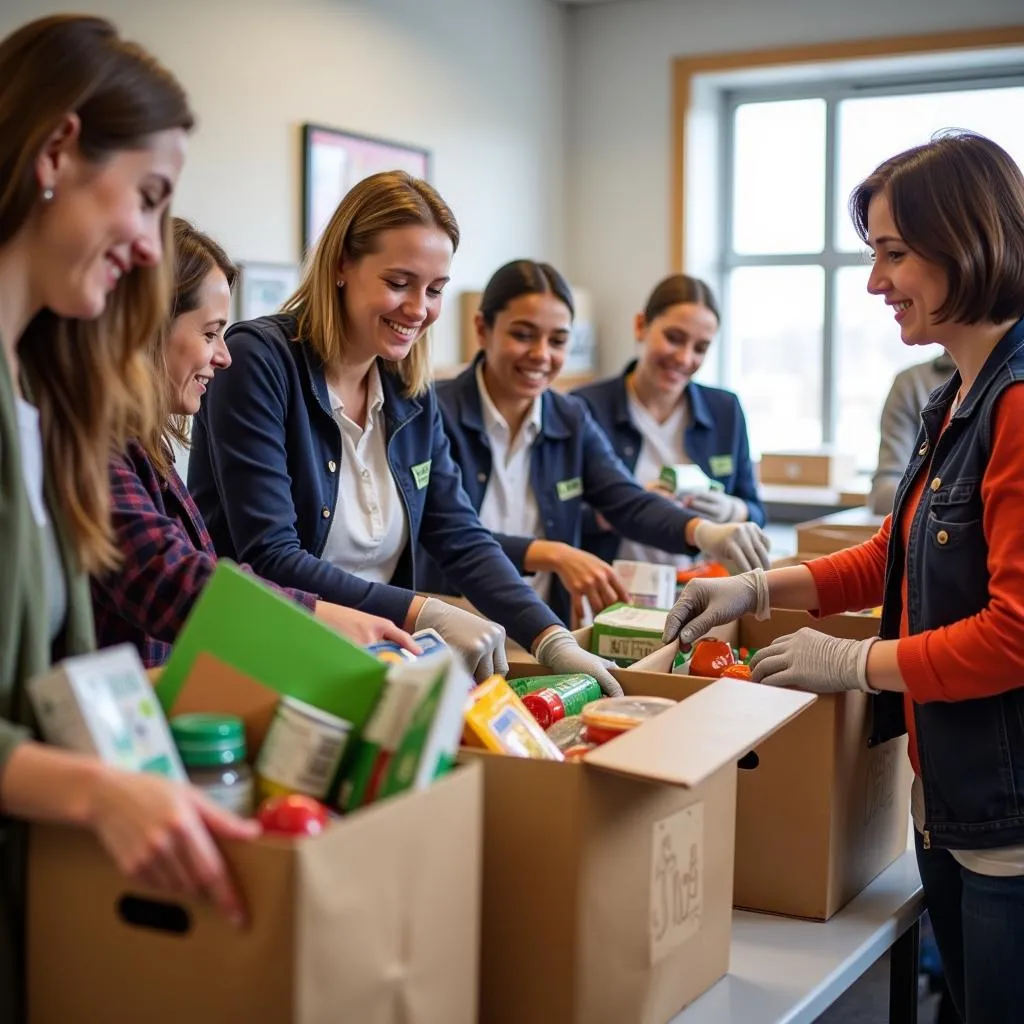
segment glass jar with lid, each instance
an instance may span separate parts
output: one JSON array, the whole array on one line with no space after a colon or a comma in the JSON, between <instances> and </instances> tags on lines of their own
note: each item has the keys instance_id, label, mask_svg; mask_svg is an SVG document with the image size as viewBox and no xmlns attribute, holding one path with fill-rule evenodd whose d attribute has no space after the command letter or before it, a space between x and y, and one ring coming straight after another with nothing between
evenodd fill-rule
<instances>
[{"instance_id":1,"label":"glass jar with lid","mask_svg":"<svg viewBox=\"0 0 1024 1024\"><path fill-rule=\"evenodd\" d=\"M244 724L238 716L223 714L191 713L175 716L170 722L171 732L191 782L218 805L243 817L251 816L253 812L253 779L251 770L246 761L246 742Z\"/></svg>"}]
</instances>

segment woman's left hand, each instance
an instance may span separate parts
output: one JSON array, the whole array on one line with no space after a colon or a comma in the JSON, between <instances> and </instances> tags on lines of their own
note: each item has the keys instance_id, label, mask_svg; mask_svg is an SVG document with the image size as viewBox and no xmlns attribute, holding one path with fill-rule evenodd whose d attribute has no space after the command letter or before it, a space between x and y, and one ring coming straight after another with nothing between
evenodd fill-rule
<instances>
[{"instance_id":1,"label":"woman's left hand","mask_svg":"<svg viewBox=\"0 0 1024 1024\"><path fill-rule=\"evenodd\" d=\"M857 690L873 692L867 681L867 661L869 650L877 638L853 640L832 637L818 631L805 627L792 634L781 637L758 651L750 661L753 681L770 685L796 688L817 693L829 693Z\"/></svg>"},{"instance_id":2,"label":"woman's left hand","mask_svg":"<svg viewBox=\"0 0 1024 1024\"><path fill-rule=\"evenodd\" d=\"M313 613L318 619L358 645L364 646L381 641L392 641L415 654L420 654L421 650L409 634L387 619L371 615L358 610L323 601L317 601Z\"/></svg>"}]
</instances>

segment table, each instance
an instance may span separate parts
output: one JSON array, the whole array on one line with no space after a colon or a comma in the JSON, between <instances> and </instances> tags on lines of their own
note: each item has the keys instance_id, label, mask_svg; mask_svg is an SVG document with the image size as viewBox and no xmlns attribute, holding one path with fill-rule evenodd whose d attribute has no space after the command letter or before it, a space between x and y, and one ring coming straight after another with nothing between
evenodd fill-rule
<instances>
[{"instance_id":1,"label":"table","mask_svg":"<svg viewBox=\"0 0 1024 1024\"><path fill-rule=\"evenodd\" d=\"M810 1024L890 948L890 1022L913 1024L917 1021L917 987L919 924L924 902L915 856L912 847L827 923L801 920L734 910L730 973L671 1020L670 1024Z\"/></svg>"},{"instance_id":2,"label":"table","mask_svg":"<svg viewBox=\"0 0 1024 1024\"><path fill-rule=\"evenodd\" d=\"M774 484L760 484L759 490L769 521L780 523L796 523L826 515L841 510L863 506L869 489L869 483L856 481L841 489Z\"/></svg>"}]
</instances>

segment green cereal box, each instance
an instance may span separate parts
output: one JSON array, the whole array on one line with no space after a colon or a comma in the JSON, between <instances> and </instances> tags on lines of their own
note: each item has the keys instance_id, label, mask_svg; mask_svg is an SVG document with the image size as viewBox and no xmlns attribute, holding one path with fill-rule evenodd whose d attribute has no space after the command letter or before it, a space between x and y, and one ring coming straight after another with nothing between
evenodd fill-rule
<instances>
[{"instance_id":1,"label":"green cereal box","mask_svg":"<svg viewBox=\"0 0 1024 1024\"><path fill-rule=\"evenodd\" d=\"M593 653L613 661L620 667L626 667L643 658L663 646L662 636L668 611L620 604L610 606L595 616L591 634L591 648Z\"/></svg>"}]
</instances>

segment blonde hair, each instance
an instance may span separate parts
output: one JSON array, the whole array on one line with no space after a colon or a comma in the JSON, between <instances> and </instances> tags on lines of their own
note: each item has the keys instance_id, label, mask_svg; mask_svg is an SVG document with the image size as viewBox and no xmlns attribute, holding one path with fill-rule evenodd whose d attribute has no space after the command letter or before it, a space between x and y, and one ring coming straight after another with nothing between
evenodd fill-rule
<instances>
[{"instance_id":1,"label":"blonde hair","mask_svg":"<svg viewBox=\"0 0 1024 1024\"><path fill-rule=\"evenodd\" d=\"M67 520L80 568L91 573L117 565L119 558L110 518L109 460L113 446L122 446L132 429L150 424L155 414L153 381L145 351L166 315L170 291L167 261L160 267L135 267L111 294L101 317L91 321L64 319L46 309L34 318L18 341L18 358L32 399L39 407L45 461L56 492L56 503ZM23 227L40 199L35 172L36 157L67 114L76 112L80 121L79 149L86 159L98 163L116 152L143 148L149 135L171 129L191 130L193 119L184 90L173 76L140 47L121 38L112 24L101 18L57 14L29 23L0 42L0 247L9 243ZM169 216L162 223L165 252L171 248Z\"/></svg>"},{"instance_id":2,"label":"blonde hair","mask_svg":"<svg viewBox=\"0 0 1024 1024\"><path fill-rule=\"evenodd\" d=\"M284 305L283 311L297 317L297 339L307 341L327 367L332 365L345 350L348 340L342 297L337 286L337 274L343 258L358 260L377 250L378 237L383 231L410 226L437 227L445 233L457 250L460 234L454 214L431 185L402 171L390 171L373 175L356 184L343 198L307 261L299 287ZM406 397L414 397L426 391L430 381L429 340L426 333L415 342L406 358L399 363L386 362L387 369L401 379Z\"/></svg>"}]
</instances>

